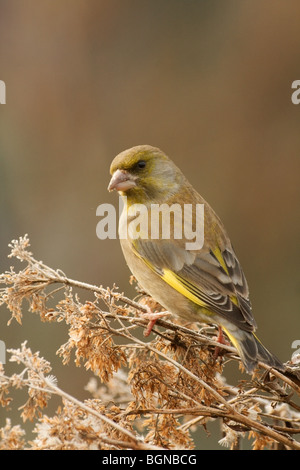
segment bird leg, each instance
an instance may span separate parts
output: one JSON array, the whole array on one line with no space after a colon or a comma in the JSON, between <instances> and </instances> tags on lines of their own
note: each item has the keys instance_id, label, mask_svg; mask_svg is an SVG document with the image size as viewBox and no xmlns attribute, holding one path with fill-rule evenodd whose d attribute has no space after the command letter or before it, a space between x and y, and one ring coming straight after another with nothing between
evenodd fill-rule
<instances>
[{"instance_id":1,"label":"bird leg","mask_svg":"<svg viewBox=\"0 0 300 470\"><path fill-rule=\"evenodd\" d=\"M216 340L218 343L227 345L229 344L225 339L223 332L222 327L218 326L218 335L216 339ZM218 359L217 358L220 354L221 356L220 352L222 349L222 347L216 346L214 353L214 359Z\"/></svg>"},{"instance_id":2,"label":"bird leg","mask_svg":"<svg viewBox=\"0 0 300 470\"><path fill-rule=\"evenodd\" d=\"M158 319L166 316L171 315L171 313L166 311L160 312L152 312L152 311L149 306L145 305L143 306L147 309L147 313L141 313L141 317L145 319L149 320L149 322L144 332L145 337L149 336L151 332L154 325Z\"/></svg>"}]
</instances>

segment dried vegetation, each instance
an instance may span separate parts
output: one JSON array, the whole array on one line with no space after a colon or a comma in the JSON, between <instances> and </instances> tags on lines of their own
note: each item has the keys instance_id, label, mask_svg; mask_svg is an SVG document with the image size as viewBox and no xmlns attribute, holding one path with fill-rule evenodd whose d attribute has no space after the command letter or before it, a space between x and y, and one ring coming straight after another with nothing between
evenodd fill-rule
<instances>
[{"instance_id":1,"label":"dried vegetation","mask_svg":"<svg viewBox=\"0 0 300 470\"><path fill-rule=\"evenodd\" d=\"M24 301L28 301L30 311L38 313L43 321L64 322L68 325L68 340L56 351L65 365L74 359L76 364L96 374L85 387L92 397L82 402L59 387L50 363L36 352L25 341L18 349L8 350L9 360L21 366L21 372L6 375L4 366L0 366L0 402L3 407L12 407L11 389L25 389L28 396L20 411L22 420L33 420L35 437L31 442L20 425L13 426L8 418L0 431L0 449L195 449L196 430L201 426L207 431L207 424L213 420L219 420L222 434L219 444L236 450L243 439L251 439L253 449L299 449L300 417L299 397L300 393L299 366L295 357L288 365L288 373L284 375L261 364L253 376L232 385L226 382L226 363L233 360L241 363L233 347L224 345L222 356L216 357L216 330L206 325L183 325L176 319L158 321L153 330L151 341L144 339L140 332L148 323L138 314L146 311L145 305L154 306L153 300L144 296L139 303L120 294L116 288L108 289L69 279L61 270L55 270L36 260L29 250L28 236L12 241L10 257L16 258L26 266L17 273L14 268L0 276L0 305L5 303L11 314L10 322L14 319L21 324ZM52 417L46 414L48 402L52 395L58 395L62 402ZM81 301L82 289L93 291L94 301ZM48 306L52 298L58 299L55 308Z\"/></svg>"}]
</instances>

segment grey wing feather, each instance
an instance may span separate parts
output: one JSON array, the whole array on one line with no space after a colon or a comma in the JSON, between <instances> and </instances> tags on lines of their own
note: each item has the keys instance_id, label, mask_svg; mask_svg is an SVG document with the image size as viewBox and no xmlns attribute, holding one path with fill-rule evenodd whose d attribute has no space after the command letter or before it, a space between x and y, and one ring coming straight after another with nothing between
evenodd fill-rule
<instances>
[{"instance_id":1,"label":"grey wing feather","mask_svg":"<svg viewBox=\"0 0 300 470\"><path fill-rule=\"evenodd\" d=\"M249 299L248 286L244 274L234 253L227 248L222 253L228 272L226 272L212 252L206 252L203 250L196 252L186 250L178 244L172 244L168 241L160 240L159 242L150 240L137 239L134 244L139 256L147 260L151 260L151 265L154 267L157 274L162 275L165 268L171 270L179 276L182 281L187 283L187 287L197 296L203 301L208 304L211 310L225 317L243 329L248 331L252 331L256 328L256 324L252 314L251 305ZM231 301L232 296L237 297L238 305Z\"/></svg>"}]
</instances>

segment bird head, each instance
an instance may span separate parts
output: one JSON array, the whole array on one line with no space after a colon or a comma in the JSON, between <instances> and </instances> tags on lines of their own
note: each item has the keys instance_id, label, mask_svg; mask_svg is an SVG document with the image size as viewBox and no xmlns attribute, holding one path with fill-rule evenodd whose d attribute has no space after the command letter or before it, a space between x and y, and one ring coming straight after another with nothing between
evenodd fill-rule
<instances>
[{"instance_id":1,"label":"bird head","mask_svg":"<svg viewBox=\"0 0 300 470\"><path fill-rule=\"evenodd\" d=\"M127 196L129 202L133 203L162 202L168 199L177 192L184 179L182 173L176 166L160 149L147 145L141 145L125 150L115 157L111 165L110 170L112 177L108 187L109 191L117 190L123 196Z\"/></svg>"}]
</instances>

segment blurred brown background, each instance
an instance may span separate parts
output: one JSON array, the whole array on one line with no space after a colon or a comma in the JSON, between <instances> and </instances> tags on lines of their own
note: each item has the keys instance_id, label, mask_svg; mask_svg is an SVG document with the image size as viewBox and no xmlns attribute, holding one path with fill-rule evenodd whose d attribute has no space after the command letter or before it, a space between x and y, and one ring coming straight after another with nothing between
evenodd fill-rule
<instances>
[{"instance_id":1,"label":"blurred brown background","mask_svg":"<svg viewBox=\"0 0 300 470\"><path fill-rule=\"evenodd\" d=\"M118 240L99 241L96 236L96 207L104 202L118 203L117 195L107 193L110 162L117 153L133 145L148 144L160 147L171 157L224 221L249 282L254 312L259 328L259 336L270 349L285 361L292 355L291 343L300 337L299 301L299 234L300 107L291 103L291 83L300 77L300 1L264 0L239 1L173 0L152 1L134 0L27 0L0 0L0 79L6 83L6 105L0 105L0 271L7 269L13 262L7 259L9 240L28 233L35 256L54 268L61 268L70 278L111 287L114 282L128 295L134 294ZM87 381L86 373L72 366L62 368L54 353L61 343L66 341L66 329L60 324L42 324L37 316L28 314L22 327L14 323L7 328L8 311L1 307L0 337L8 347L18 347L25 338L32 350L38 350L53 363L60 386L81 399L88 395L82 390ZM212 444L203 434L198 448L207 448ZM0 427L4 423L5 413L0 411Z\"/></svg>"}]
</instances>

